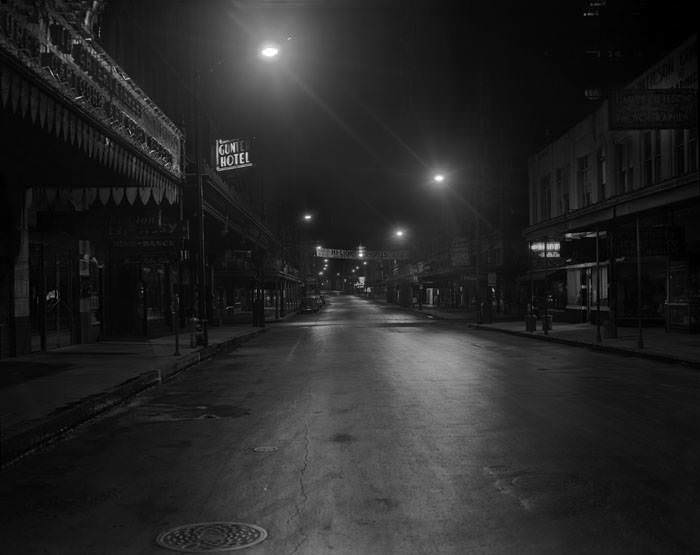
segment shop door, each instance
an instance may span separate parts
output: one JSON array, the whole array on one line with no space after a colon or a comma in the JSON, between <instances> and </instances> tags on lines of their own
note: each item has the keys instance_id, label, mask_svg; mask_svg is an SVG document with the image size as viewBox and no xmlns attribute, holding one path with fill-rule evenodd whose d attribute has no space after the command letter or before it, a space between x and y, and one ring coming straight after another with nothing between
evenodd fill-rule
<instances>
[{"instance_id":1,"label":"shop door","mask_svg":"<svg viewBox=\"0 0 700 555\"><path fill-rule=\"evenodd\" d=\"M75 275L74 254L69 247L52 244L45 245L32 243L30 247L30 317L32 336L32 350L53 349L76 343L75 288Z\"/></svg>"},{"instance_id":2,"label":"shop door","mask_svg":"<svg viewBox=\"0 0 700 555\"><path fill-rule=\"evenodd\" d=\"M144 319L143 304L144 288L141 278L141 269L139 264L118 264L113 266L110 282L110 291L109 298L105 300L110 304L111 335L117 337L140 337L144 335Z\"/></svg>"}]
</instances>

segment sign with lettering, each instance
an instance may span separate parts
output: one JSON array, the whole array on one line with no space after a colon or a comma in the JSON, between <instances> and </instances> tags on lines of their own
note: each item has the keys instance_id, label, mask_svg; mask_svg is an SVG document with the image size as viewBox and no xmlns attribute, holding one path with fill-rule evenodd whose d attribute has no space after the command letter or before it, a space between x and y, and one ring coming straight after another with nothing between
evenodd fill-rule
<instances>
[{"instance_id":1,"label":"sign with lettering","mask_svg":"<svg viewBox=\"0 0 700 555\"><path fill-rule=\"evenodd\" d=\"M216 170L220 172L253 166L250 156L250 141L242 139L231 139L229 140L216 140L215 153L216 162L215 164Z\"/></svg>"},{"instance_id":2,"label":"sign with lettering","mask_svg":"<svg viewBox=\"0 0 700 555\"><path fill-rule=\"evenodd\" d=\"M697 125L697 91L692 89L666 89L644 90L625 89L617 91L611 95L609 104L611 129L657 129L690 128Z\"/></svg>"},{"instance_id":3,"label":"sign with lettering","mask_svg":"<svg viewBox=\"0 0 700 555\"><path fill-rule=\"evenodd\" d=\"M404 260L409 257L407 251L371 251L355 249L340 249L318 248L314 251L316 257L325 258L364 260L390 260L395 259L400 260Z\"/></svg>"},{"instance_id":4,"label":"sign with lettering","mask_svg":"<svg viewBox=\"0 0 700 555\"><path fill-rule=\"evenodd\" d=\"M560 256L561 243L558 241L549 241L545 243L544 241L539 241L530 243L530 249L533 255L543 258L559 258Z\"/></svg>"},{"instance_id":5,"label":"sign with lettering","mask_svg":"<svg viewBox=\"0 0 700 555\"><path fill-rule=\"evenodd\" d=\"M181 230L177 221L167 217L160 213L144 213L137 215L121 215L110 218L107 229L111 247L120 251L122 257L127 255L123 252L128 250L128 256L135 259L145 256L155 256L163 258L176 258L179 252L181 241Z\"/></svg>"}]
</instances>

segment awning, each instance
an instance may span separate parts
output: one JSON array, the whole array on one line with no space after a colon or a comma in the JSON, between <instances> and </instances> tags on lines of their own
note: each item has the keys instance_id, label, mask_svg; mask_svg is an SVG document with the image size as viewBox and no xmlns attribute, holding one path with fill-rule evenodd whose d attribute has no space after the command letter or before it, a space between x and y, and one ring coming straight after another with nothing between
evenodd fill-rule
<instances>
[{"instance_id":1,"label":"awning","mask_svg":"<svg viewBox=\"0 0 700 555\"><path fill-rule=\"evenodd\" d=\"M152 187L99 187L67 188L52 186L36 186L29 188L30 204L34 209L40 210L55 209L61 207L71 207L76 211L83 211L97 205L105 206L111 204L116 206L137 204L146 205L152 200L156 205L160 205L164 199L170 206L177 201L178 189L173 183L160 182Z\"/></svg>"},{"instance_id":2,"label":"awning","mask_svg":"<svg viewBox=\"0 0 700 555\"><path fill-rule=\"evenodd\" d=\"M37 128L69 144L103 166L123 176L125 183L123 187L108 187L105 192L97 182L93 188L99 190L99 200L104 204L110 201L120 204L125 197L131 205L138 200L144 204L152 198L159 204L163 198L172 203L177 199L180 180L173 172L159 165L116 133L112 133L87 113L82 113L79 108L70 106L51 93L42 85L6 64L0 63L0 107L13 113ZM61 191L49 192L48 197L60 197ZM79 195L75 191L68 196ZM86 198L92 198L91 192Z\"/></svg>"}]
</instances>

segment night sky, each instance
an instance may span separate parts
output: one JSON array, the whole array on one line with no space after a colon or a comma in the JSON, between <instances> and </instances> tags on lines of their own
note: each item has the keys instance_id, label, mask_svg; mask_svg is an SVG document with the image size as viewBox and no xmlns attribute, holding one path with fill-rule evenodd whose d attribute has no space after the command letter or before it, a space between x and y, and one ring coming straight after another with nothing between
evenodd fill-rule
<instances>
[{"instance_id":1,"label":"night sky","mask_svg":"<svg viewBox=\"0 0 700 555\"><path fill-rule=\"evenodd\" d=\"M514 176L505 187L527 189L527 157L597 106L583 94L586 89L620 86L694 31L690 18L653 0L611 0L600 2L601 18L584 18L589 1L497 2L382 0L212 0L196 2L180 1L159 3L169 14L167 29L159 28L158 20L137 22L144 35L144 57L155 51L185 76L195 66L202 78L202 103L219 137L254 137L256 168L233 176L238 186L254 203L264 196L266 216L291 219L309 209L317 216L310 233L328 246L347 248L362 243L372 248L384 241L397 224L417 234L424 233L435 222L437 203L429 178L437 169L447 172L460 188L494 186L474 179L474 169L479 163L506 165ZM271 64L256 56L261 43L273 39L282 49L282 57ZM172 43L164 53L164 41Z\"/></svg>"}]
</instances>

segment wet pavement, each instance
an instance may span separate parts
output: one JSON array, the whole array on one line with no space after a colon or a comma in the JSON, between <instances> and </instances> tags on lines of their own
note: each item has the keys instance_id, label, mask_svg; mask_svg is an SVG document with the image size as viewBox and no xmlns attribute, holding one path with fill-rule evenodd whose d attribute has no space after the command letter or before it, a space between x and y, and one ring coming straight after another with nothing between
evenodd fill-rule
<instances>
[{"instance_id":1,"label":"wet pavement","mask_svg":"<svg viewBox=\"0 0 700 555\"><path fill-rule=\"evenodd\" d=\"M184 372L170 382L149 391L63 441L1 471L3 552L14 553L169 553L154 542L163 531L191 523L225 521L251 523L267 530L267 538L245 552L277 554L534 553L695 553L700 547L697 469L700 465L700 373L690 368L476 329L352 297L338 296L317 314L301 315L277 325L228 354L223 353Z\"/></svg>"}]
</instances>

